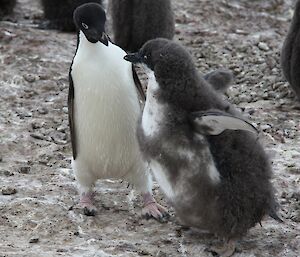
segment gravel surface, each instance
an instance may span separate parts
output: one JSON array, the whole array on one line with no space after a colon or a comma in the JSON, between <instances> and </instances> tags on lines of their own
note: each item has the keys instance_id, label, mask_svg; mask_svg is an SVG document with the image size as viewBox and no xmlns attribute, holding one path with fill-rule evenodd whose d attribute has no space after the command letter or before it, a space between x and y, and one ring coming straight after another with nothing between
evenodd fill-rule
<instances>
[{"instance_id":1,"label":"gravel surface","mask_svg":"<svg viewBox=\"0 0 300 257\"><path fill-rule=\"evenodd\" d=\"M141 199L125 182L108 180L98 182L96 199L99 211L96 217L85 217L76 206L78 199L77 187L70 167L71 153L67 113L68 70L76 47L76 35L50 31L43 31L35 28L43 15L37 0L20 0L10 21L0 21L0 248L0 256L81 256L155 256L159 257L180 256L212 256L205 250L217 238L181 228L174 214L168 223L159 223L153 220L145 220L140 217ZM281 73L279 62L280 50L290 22L295 1L289 0L185 0L173 0L176 17L176 39L186 46L193 55L199 71L204 73L217 68L228 68L235 74L234 84L230 87L226 95L261 131L260 139L266 147L272 161L274 172L273 184L277 190L276 194L281 205L280 214L285 222L281 224L267 218L259 225L249 231L248 235L238 242L237 256L280 256L297 257L300 252L300 160L299 133L300 105ZM165 205L165 199L156 185L154 191L157 199Z\"/></svg>"}]
</instances>

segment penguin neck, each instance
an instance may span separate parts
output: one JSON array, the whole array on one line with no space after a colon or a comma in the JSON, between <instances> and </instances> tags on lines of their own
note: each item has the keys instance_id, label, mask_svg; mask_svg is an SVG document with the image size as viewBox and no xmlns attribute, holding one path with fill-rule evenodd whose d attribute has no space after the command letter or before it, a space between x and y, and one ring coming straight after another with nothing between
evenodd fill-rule
<instances>
[{"instance_id":1,"label":"penguin neck","mask_svg":"<svg viewBox=\"0 0 300 257\"><path fill-rule=\"evenodd\" d=\"M82 31L79 32L78 41L78 50L76 51L83 51L87 54L91 55L92 56L96 56L99 51L103 52L107 50L109 46L105 46L104 44L100 42L94 43L89 42L86 37ZM110 45L110 42L109 43Z\"/></svg>"}]
</instances>

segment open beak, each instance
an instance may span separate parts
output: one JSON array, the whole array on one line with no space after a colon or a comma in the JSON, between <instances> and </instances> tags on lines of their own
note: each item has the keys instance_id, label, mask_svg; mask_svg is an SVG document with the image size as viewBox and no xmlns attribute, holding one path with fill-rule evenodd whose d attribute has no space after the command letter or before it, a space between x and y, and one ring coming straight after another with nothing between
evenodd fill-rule
<instances>
[{"instance_id":1,"label":"open beak","mask_svg":"<svg viewBox=\"0 0 300 257\"><path fill-rule=\"evenodd\" d=\"M140 56L138 52L137 53L133 53L125 55L124 58L125 60L135 64L138 63L140 63L142 61Z\"/></svg>"},{"instance_id":2,"label":"open beak","mask_svg":"<svg viewBox=\"0 0 300 257\"><path fill-rule=\"evenodd\" d=\"M108 46L109 39L108 38L108 37L105 32L102 32L102 35L99 41L105 45Z\"/></svg>"}]
</instances>

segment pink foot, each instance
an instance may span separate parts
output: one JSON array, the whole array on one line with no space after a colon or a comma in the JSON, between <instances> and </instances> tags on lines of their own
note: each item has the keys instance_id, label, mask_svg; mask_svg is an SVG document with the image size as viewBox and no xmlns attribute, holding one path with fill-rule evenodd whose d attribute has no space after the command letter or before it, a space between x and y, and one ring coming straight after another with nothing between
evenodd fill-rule
<instances>
[{"instance_id":1,"label":"pink foot","mask_svg":"<svg viewBox=\"0 0 300 257\"><path fill-rule=\"evenodd\" d=\"M147 219L153 218L161 222L165 221L165 219L169 218L170 215L169 214L166 208L157 203L153 197L150 193L145 193L144 195L143 193L143 198L144 206L142 210L142 216L146 218Z\"/></svg>"},{"instance_id":2,"label":"pink foot","mask_svg":"<svg viewBox=\"0 0 300 257\"><path fill-rule=\"evenodd\" d=\"M93 192L88 192L86 193L82 193L81 195L79 204L80 208L82 208L85 215L90 216L95 216L97 209L94 204L93 205L95 193Z\"/></svg>"}]
</instances>

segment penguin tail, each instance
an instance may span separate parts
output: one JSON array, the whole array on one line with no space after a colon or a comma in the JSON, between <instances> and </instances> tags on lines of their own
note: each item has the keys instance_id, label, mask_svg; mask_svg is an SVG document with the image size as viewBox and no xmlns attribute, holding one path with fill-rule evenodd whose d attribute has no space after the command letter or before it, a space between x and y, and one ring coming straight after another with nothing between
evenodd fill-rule
<instances>
[{"instance_id":1,"label":"penguin tail","mask_svg":"<svg viewBox=\"0 0 300 257\"><path fill-rule=\"evenodd\" d=\"M280 223L283 223L284 222L278 215L276 211L277 210L271 209L269 213L269 216L275 220Z\"/></svg>"}]
</instances>

